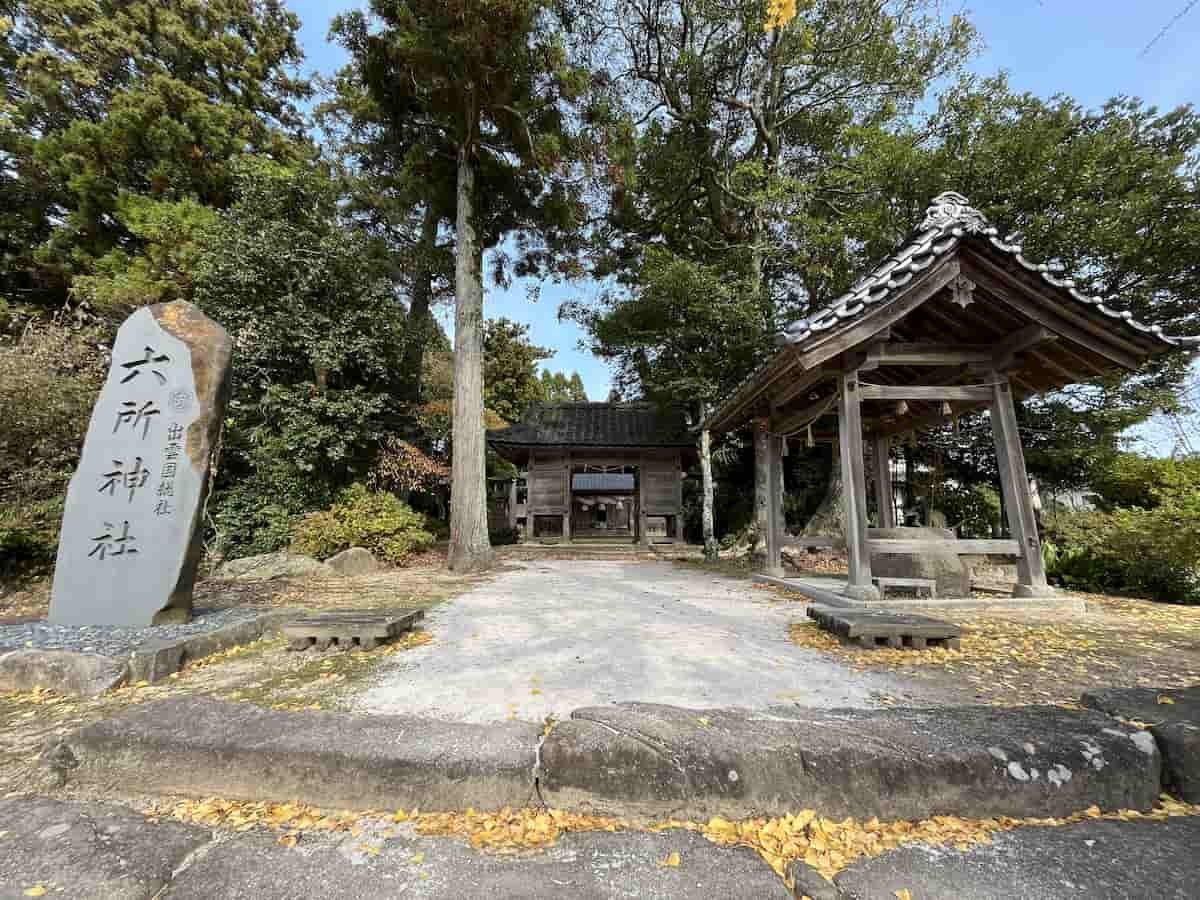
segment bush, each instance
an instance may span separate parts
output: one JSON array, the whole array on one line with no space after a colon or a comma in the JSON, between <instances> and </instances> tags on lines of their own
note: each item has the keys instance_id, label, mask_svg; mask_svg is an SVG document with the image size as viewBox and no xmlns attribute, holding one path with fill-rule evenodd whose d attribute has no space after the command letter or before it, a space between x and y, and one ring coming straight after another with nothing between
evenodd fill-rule
<instances>
[{"instance_id":1,"label":"bush","mask_svg":"<svg viewBox=\"0 0 1200 900\"><path fill-rule=\"evenodd\" d=\"M1200 554L1197 547L1197 519L1183 520L1169 508L1158 507L1153 509L1120 509L1112 512L1094 511L1072 513L1058 517L1044 547L1044 556L1049 576L1065 586L1085 590L1141 596L1164 602L1200 605Z\"/></svg>"},{"instance_id":2,"label":"bush","mask_svg":"<svg viewBox=\"0 0 1200 900\"><path fill-rule=\"evenodd\" d=\"M518 529L508 526L502 526L489 530L489 539L492 546L499 546L510 545L518 543L519 537L519 533Z\"/></svg>"},{"instance_id":3,"label":"bush","mask_svg":"<svg viewBox=\"0 0 1200 900\"><path fill-rule=\"evenodd\" d=\"M335 503L328 510L307 514L294 526L291 550L324 559L351 547L364 547L383 560L402 566L411 555L430 549L436 539L427 529L424 517L389 493L371 491L362 484L354 484L340 493Z\"/></svg>"}]
</instances>

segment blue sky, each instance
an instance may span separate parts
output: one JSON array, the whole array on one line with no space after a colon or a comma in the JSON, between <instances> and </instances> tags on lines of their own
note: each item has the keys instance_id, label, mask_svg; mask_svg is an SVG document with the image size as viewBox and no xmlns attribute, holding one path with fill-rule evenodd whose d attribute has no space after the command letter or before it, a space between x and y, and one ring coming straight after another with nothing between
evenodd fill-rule
<instances>
[{"instance_id":1,"label":"blue sky","mask_svg":"<svg viewBox=\"0 0 1200 900\"><path fill-rule=\"evenodd\" d=\"M1119 94L1136 96L1164 108L1194 102L1200 94L1200 4L1180 20L1145 54L1143 50L1187 4L1185 0L977 0L965 3L943 3L947 15L962 9L979 30L986 47L970 66L983 75L1006 69L1013 88L1046 96L1065 92L1090 107ZM576 327L557 321L557 305L566 298L593 296L596 290L585 285L564 287L546 283L538 303L531 303L524 284L516 283L508 291L489 287L484 304L489 317L504 316L530 325L533 341L556 352L547 367L580 373L592 399L605 399L610 385L607 367L578 346L583 336ZM329 74L345 59L340 49L327 41L328 22L340 12L366 3L290 0L289 5L302 19L301 37L308 71Z\"/></svg>"}]
</instances>

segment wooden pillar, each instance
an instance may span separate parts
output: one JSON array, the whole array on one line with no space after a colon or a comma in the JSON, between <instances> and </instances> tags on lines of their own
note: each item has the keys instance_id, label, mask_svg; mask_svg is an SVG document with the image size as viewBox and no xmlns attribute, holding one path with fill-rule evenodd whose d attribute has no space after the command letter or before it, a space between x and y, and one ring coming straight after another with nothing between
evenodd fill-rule
<instances>
[{"instance_id":1,"label":"wooden pillar","mask_svg":"<svg viewBox=\"0 0 1200 900\"><path fill-rule=\"evenodd\" d=\"M783 577L784 573L782 565L782 542L784 534L784 515L782 503L782 456L783 438L768 433L766 442L767 450L767 481L766 554L763 570L764 574L776 577Z\"/></svg>"},{"instance_id":2,"label":"wooden pillar","mask_svg":"<svg viewBox=\"0 0 1200 900\"><path fill-rule=\"evenodd\" d=\"M1010 383L1005 375L991 371L989 379L994 383L990 412L998 465L1007 519L1011 535L1021 548L1021 555L1017 560L1018 583L1013 596L1026 597L1052 596L1054 592L1046 581L1036 520L1029 490L1029 483L1017 423L1015 408Z\"/></svg>"},{"instance_id":3,"label":"wooden pillar","mask_svg":"<svg viewBox=\"0 0 1200 900\"><path fill-rule=\"evenodd\" d=\"M642 547L647 549L650 545L645 501L646 495L646 479L647 473L644 455L639 458L637 505L637 543Z\"/></svg>"},{"instance_id":4,"label":"wooden pillar","mask_svg":"<svg viewBox=\"0 0 1200 900\"><path fill-rule=\"evenodd\" d=\"M845 528L849 572L846 596L860 600L880 600L879 590L872 584L870 557L867 535L865 462L863 448L861 405L857 370L839 375L838 406L840 459L844 484Z\"/></svg>"},{"instance_id":5,"label":"wooden pillar","mask_svg":"<svg viewBox=\"0 0 1200 900\"><path fill-rule=\"evenodd\" d=\"M879 524L881 528L892 528L896 527L893 489L890 464L890 436L877 436L874 440L875 492L877 505L879 510Z\"/></svg>"},{"instance_id":6,"label":"wooden pillar","mask_svg":"<svg viewBox=\"0 0 1200 900\"><path fill-rule=\"evenodd\" d=\"M571 520L573 508L573 482L571 454L569 450L565 453L564 492L565 510L563 514L562 529L562 537L564 541L571 541Z\"/></svg>"},{"instance_id":7,"label":"wooden pillar","mask_svg":"<svg viewBox=\"0 0 1200 900\"><path fill-rule=\"evenodd\" d=\"M508 492L508 520L509 528L515 530L517 526L517 507L518 487L517 489L518 478L514 477L510 482Z\"/></svg>"}]
</instances>

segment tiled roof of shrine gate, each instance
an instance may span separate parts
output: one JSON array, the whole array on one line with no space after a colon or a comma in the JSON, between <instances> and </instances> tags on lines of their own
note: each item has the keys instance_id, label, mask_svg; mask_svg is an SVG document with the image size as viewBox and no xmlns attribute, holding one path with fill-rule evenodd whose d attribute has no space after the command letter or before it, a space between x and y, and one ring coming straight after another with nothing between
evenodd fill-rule
<instances>
[{"instance_id":1,"label":"tiled roof of shrine gate","mask_svg":"<svg viewBox=\"0 0 1200 900\"><path fill-rule=\"evenodd\" d=\"M1076 302L1099 311L1119 325L1156 338L1171 347L1198 346L1200 338L1174 337L1166 335L1161 327L1142 324L1129 312L1110 307L1102 297L1082 294L1070 278L1059 277L1061 270L1051 265L1035 263L1024 256L1020 245L1002 240L997 229L959 193L947 192L937 197L929 208L916 236L859 281L846 293L828 306L810 316L796 320L775 336L777 346L799 345L816 335L848 323L889 299L896 290L904 287L920 273L956 249L967 235L977 235L989 241L994 248L1009 255L1025 269L1038 275L1050 285L1063 291Z\"/></svg>"},{"instance_id":2,"label":"tiled roof of shrine gate","mask_svg":"<svg viewBox=\"0 0 1200 900\"><path fill-rule=\"evenodd\" d=\"M666 409L651 403L624 403L570 402L554 404L533 403L519 422L509 427L487 432L487 441L493 444L517 446L662 447L691 447L696 441L690 434L682 410Z\"/></svg>"}]
</instances>

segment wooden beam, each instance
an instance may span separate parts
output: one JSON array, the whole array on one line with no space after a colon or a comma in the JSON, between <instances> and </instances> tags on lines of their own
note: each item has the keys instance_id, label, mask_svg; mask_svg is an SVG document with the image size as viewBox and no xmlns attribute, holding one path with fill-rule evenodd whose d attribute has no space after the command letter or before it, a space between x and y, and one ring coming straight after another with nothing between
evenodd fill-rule
<instances>
[{"instance_id":1,"label":"wooden beam","mask_svg":"<svg viewBox=\"0 0 1200 900\"><path fill-rule=\"evenodd\" d=\"M878 347L868 352L868 360L887 366L950 366L989 362L993 359L994 349L987 345L972 344L963 345L926 343L894 343Z\"/></svg>"},{"instance_id":2,"label":"wooden beam","mask_svg":"<svg viewBox=\"0 0 1200 900\"><path fill-rule=\"evenodd\" d=\"M773 406L783 407L792 400L804 393L811 390L830 378L834 377L834 373L818 368L814 370L797 373L793 380L783 382L778 391L770 396L770 401Z\"/></svg>"},{"instance_id":3,"label":"wooden beam","mask_svg":"<svg viewBox=\"0 0 1200 900\"><path fill-rule=\"evenodd\" d=\"M881 597L878 588L872 583L870 554L867 545L866 493L860 394L857 372L848 372L839 377L839 448L844 484L844 528L847 547L849 576L845 596L861 600L877 600Z\"/></svg>"},{"instance_id":4,"label":"wooden beam","mask_svg":"<svg viewBox=\"0 0 1200 900\"><path fill-rule=\"evenodd\" d=\"M1050 308L1044 298L999 266L979 256L972 256L972 277L998 301L1013 308L1037 324L1108 359L1117 365L1132 371L1137 369L1147 354L1128 341L1076 312L1057 304ZM1113 328L1121 327L1114 321Z\"/></svg>"},{"instance_id":5,"label":"wooden beam","mask_svg":"<svg viewBox=\"0 0 1200 900\"><path fill-rule=\"evenodd\" d=\"M991 398L991 389L985 385L874 385L862 384L859 396L864 400L896 400L943 401L957 400L962 401L985 402Z\"/></svg>"},{"instance_id":6,"label":"wooden beam","mask_svg":"<svg viewBox=\"0 0 1200 900\"><path fill-rule=\"evenodd\" d=\"M851 327L805 345L799 358L804 369L811 369L857 346L905 317L951 283L961 273L957 257L951 257L932 268L898 292L898 296L866 313Z\"/></svg>"},{"instance_id":7,"label":"wooden beam","mask_svg":"<svg viewBox=\"0 0 1200 900\"><path fill-rule=\"evenodd\" d=\"M777 434L786 435L793 434L815 420L824 409L831 413L836 412L836 405L830 402L836 395L836 391L782 418L773 420L771 424L771 430Z\"/></svg>"},{"instance_id":8,"label":"wooden beam","mask_svg":"<svg viewBox=\"0 0 1200 900\"><path fill-rule=\"evenodd\" d=\"M709 421L704 424L710 431L720 433L728 430L739 423L744 413L765 394L768 394L771 387L799 364L795 346L787 346L777 352L760 371L752 377L751 381L738 388L732 397L714 411Z\"/></svg>"},{"instance_id":9,"label":"wooden beam","mask_svg":"<svg viewBox=\"0 0 1200 900\"><path fill-rule=\"evenodd\" d=\"M1020 543L1014 540L961 540L955 539L933 540L883 539L869 539L868 544L871 553L892 554L912 554L917 555L932 551L949 552L961 555L1007 555L1021 557L1022 551Z\"/></svg>"},{"instance_id":10,"label":"wooden beam","mask_svg":"<svg viewBox=\"0 0 1200 900\"><path fill-rule=\"evenodd\" d=\"M874 480L880 527L885 528L892 528L896 527L894 503L894 494L891 476L890 457L890 437L878 436L874 440Z\"/></svg>"}]
</instances>

